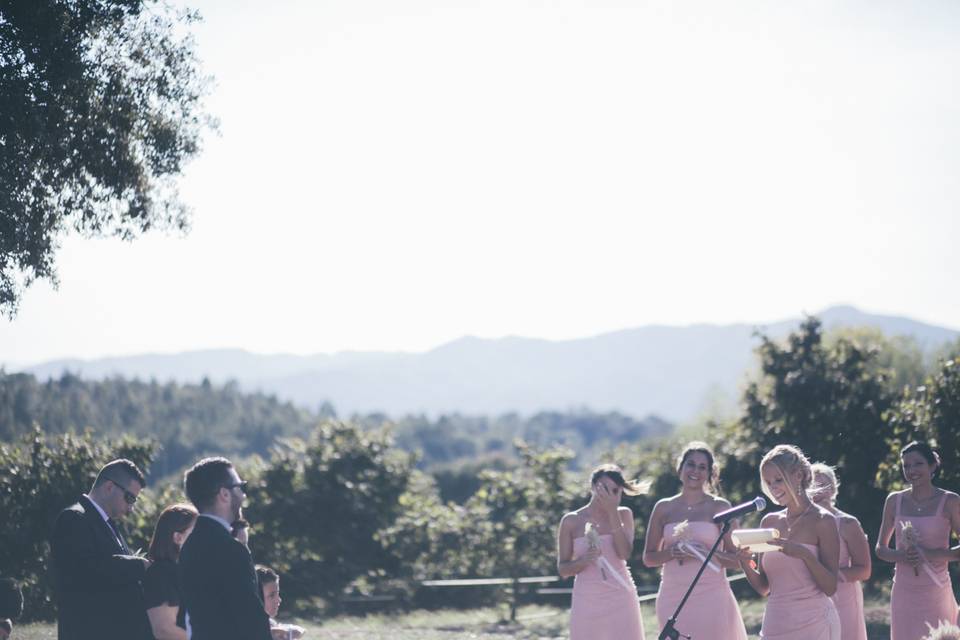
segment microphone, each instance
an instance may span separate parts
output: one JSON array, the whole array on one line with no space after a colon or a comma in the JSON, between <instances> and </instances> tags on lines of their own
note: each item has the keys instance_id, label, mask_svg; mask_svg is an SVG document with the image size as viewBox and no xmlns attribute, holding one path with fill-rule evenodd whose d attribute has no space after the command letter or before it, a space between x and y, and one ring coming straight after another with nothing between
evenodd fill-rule
<instances>
[{"instance_id":1,"label":"microphone","mask_svg":"<svg viewBox=\"0 0 960 640\"><path fill-rule=\"evenodd\" d=\"M713 522L719 524L749 513L756 511L760 511L766 508L766 501L763 497L758 497L753 500L728 509L717 514L712 518Z\"/></svg>"}]
</instances>

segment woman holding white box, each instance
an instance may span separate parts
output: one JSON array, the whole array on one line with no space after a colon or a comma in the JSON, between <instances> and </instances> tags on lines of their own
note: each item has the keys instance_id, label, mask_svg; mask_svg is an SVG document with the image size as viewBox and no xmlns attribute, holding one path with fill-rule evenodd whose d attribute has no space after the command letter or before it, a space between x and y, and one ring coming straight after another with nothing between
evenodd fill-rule
<instances>
[{"instance_id":1,"label":"woman holding white box","mask_svg":"<svg viewBox=\"0 0 960 640\"><path fill-rule=\"evenodd\" d=\"M765 515L760 527L774 529L778 532L767 544L780 549L761 552L758 568L745 551L739 561L749 582L760 595L769 596L763 619L760 637L766 640L840 640L840 622L836 608L830 597L836 592L839 557L839 537L834 515L813 503L810 494L813 478L810 463L800 449L791 445L778 445L764 456L760 466L761 482L765 493L786 509Z\"/></svg>"}]
</instances>

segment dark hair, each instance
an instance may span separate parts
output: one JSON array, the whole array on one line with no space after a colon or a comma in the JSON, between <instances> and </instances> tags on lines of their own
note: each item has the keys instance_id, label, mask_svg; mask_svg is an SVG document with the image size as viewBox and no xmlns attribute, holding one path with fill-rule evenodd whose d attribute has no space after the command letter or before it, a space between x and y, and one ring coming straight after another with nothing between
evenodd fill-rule
<instances>
[{"instance_id":1,"label":"dark hair","mask_svg":"<svg viewBox=\"0 0 960 640\"><path fill-rule=\"evenodd\" d=\"M117 459L108 463L101 468L94 483L93 487L95 488L104 484L108 481L119 482L122 486L125 481L137 481L141 487L146 487L146 482L145 477L141 470L131 461L127 459Z\"/></svg>"},{"instance_id":2,"label":"dark hair","mask_svg":"<svg viewBox=\"0 0 960 640\"><path fill-rule=\"evenodd\" d=\"M608 464L601 464L592 471L590 483L592 487L603 477L608 477L616 484L623 489L623 493L627 495L639 495L644 494L648 491L649 483L645 482L640 482L636 480L628 481L624 478L622 469L618 465L606 463Z\"/></svg>"},{"instance_id":3,"label":"dark hair","mask_svg":"<svg viewBox=\"0 0 960 640\"><path fill-rule=\"evenodd\" d=\"M193 506L185 504L175 504L164 509L157 521L153 535L147 553L147 557L154 561L166 559L167 560L177 561L179 556L180 548L174 541L173 536L175 532L183 533L193 525L198 515L197 511Z\"/></svg>"},{"instance_id":4,"label":"dark hair","mask_svg":"<svg viewBox=\"0 0 960 640\"><path fill-rule=\"evenodd\" d=\"M228 459L221 457L209 457L199 461L185 473L184 480L185 492L190 501L201 511L212 506L218 491L230 483L229 469L234 467Z\"/></svg>"},{"instance_id":5,"label":"dark hair","mask_svg":"<svg viewBox=\"0 0 960 640\"><path fill-rule=\"evenodd\" d=\"M901 450L900 454L901 460L906 453L915 452L919 453L934 469L932 474L934 478L938 477L941 466L941 460L939 455L935 449L925 442L913 440L909 443Z\"/></svg>"},{"instance_id":6,"label":"dark hair","mask_svg":"<svg viewBox=\"0 0 960 640\"><path fill-rule=\"evenodd\" d=\"M685 448L678 458L676 469L677 475L681 474L683 466L692 453L702 453L708 458L708 484L713 491L718 491L719 483L719 474L712 449L704 442L700 441L691 441Z\"/></svg>"},{"instance_id":7,"label":"dark hair","mask_svg":"<svg viewBox=\"0 0 960 640\"><path fill-rule=\"evenodd\" d=\"M7 632L8 634L12 632L12 623L10 619L0 619L0 628Z\"/></svg>"},{"instance_id":8,"label":"dark hair","mask_svg":"<svg viewBox=\"0 0 960 640\"><path fill-rule=\"evenodd\" d=\"M267 566L261 565L257 565L255 566L258 583L258 587L262 593L263 587L268 584L272 584L278 582L279 576L274 570Z\"/></svg>"},{"instance_id":9,"label":"dark hair","mask_svg":"<svg viewBox=\"0 0 960 640\"><path fill-rule=\"evenodd\" d=\"M9 578L4 578L0 580L0 618L7 618L16 619L22 614L23 608L23 595L17 582Z\"/></svg>"}]
</instances>

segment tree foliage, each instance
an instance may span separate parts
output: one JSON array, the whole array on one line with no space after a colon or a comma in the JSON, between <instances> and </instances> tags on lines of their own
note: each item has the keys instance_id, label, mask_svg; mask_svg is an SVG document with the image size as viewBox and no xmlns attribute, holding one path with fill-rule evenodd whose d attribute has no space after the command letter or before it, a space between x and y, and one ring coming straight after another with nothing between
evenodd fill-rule
<instances>
[{"instance_id":1,"label":"tree foliage","mask_svg":"<svg viewBox=\"0 0 960 640\"><path fill-rule=\"evenodd\" d=\"M939 449L942 463L938 483L954 491L960 491L960 357L952 357L942 361L939 370L929 377L923 385L905 391L899 402L888 416L889 429L886 440L888 454L877 473L878 482L886 486L894 486L902 481L899 464L899 451L912 440L925 441Z\"/></svg>"},{"instance_id":2,"label":"tree foliage","mask_svg":"<svg viewBox=\"0 0 960 640\"><path fill-rule=\"evenodd\" d=\"M81 432L89 428L99 435L113 437L128 434L157 441L160 447L152 468L152 476L158 478L177 473L203 455L215 453L241 457L253 454L268 455L276 438L307 435L317 421L315 415L260 393L242 393L235 383L216 387L207 382L197 385L149 382L117 378L99 381L82 379L69 373L42 383L29 374L6 374L0 371L0 440L11 440L39 425L47 433Z\"/></svg>"},{"instance_id":3,"label":"tree foliage","mask_svg":"<svg viewBox=\"0 0 960 640\"><path fill-rule=\"evenodd\" d=\"M253 479L247 516L256 526L250 544L257 560L271 565L284 574L284 591L293 598L319 595L334 605L349 584L364 578L374 579L397 572L393 556L386 552L374 534L394 522L401 510L400 496L408 489L414 464L413 456L394 448L389 430L366 431L346 423L329 421L319 425L307 442L295 440L278 450L270 463L251 471Z\"/></svg>"},{"instance_id":4,"label":"tree foliage","mask_svg":"<svg viewBox=\"0 0 960 640\"><path fill-rule=\"evenodd\" d=\"M576 409L567 412L545 411L526 417L511 413L493 417L447 414L432 420L425 416L406 416L396 421L394 428L397 443L402 447L420 454L420 468L428 470L454 468L477 461L508 460L519 462L518 454L512 443L518 438L538 450L564 446L575 453L570 463L576 468L584 460L589 461L621 442L636 442L664 436L673 430L673 425L655 416L638 419L616 412L597 412L586 409Z\"/></svg>"},{"instance_id":5,"label":"tree foliage","mask_svg":"<svg viewBox=\"0 0 960 640\"><path fill-rule=\"evenodd\" d=\"M0 185L0 310L13 315L22 287L37 278L55 279L55 253L60 237L71 230L90 235L114 235L128 240L154 227L185 229L188 215L178 198L174 177L181 173L184 163L198 153L201 133L213 121L203 112L201 102L208 83L201 75L193 41L184 33L199 17L194 13L176 11L160 0L5 0L0 3Z\"/></svg>"},{"instance_id":6,"label":"tree foliage","mask_svg":"<svg viewBox=\"0 0 960 640\"><path fill-rule=\"evenodd\" d=\"M555 532L561 516L575 505L576 490L566 469L573 455L569 449L560 448L538 451L518 440L514 445L521 462L519 467L510 471L487 470L480 473L480 487L464 505L441 502L432 486L421 484L400 498L404 508L397 520L378 534L404 571L403 576L414 582L431 579L491 577L516 578L532 575L549 575L555 572ZM496 590L463 588L442 591L426 588L418 590L412 585L418 605L431 606L489 602L497 597Z\"/></svg>"}]
</instances>

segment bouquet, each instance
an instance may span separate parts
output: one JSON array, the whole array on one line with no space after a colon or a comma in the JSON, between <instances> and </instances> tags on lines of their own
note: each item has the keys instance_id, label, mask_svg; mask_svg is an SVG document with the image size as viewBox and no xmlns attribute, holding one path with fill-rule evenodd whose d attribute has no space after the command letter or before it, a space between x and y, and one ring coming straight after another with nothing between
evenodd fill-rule
<instances>
[{"instance_id":1,"label":"bouquet","mask_svg":"<svg viewBox=\"0 0 960 640\"><path fill-rule=\"evenodd\" d=\"M635 588L630 585L616 570L602 554L596 561L596 564L604 581L608 581L608 570L610 576L612 576L619 585L628 591L636 593ZM585 535L588 545L591 550L600 548L600 536L597 532L596 527L593 523L588 522L585 527Z\"/></svg>"},{"instance_id":2,"label":"bouquet","mask_svg":"<svg viewBox=\"0 0 960 640\"><path fill-rule=\"evenodd\" d=\"M923 640L960 640L960 627L957 626L945 620L941 620L936 628L932 627L929 622L926 623L929 629L929 634L924 637Z\"/></svg>"},{"instance_id":3,"label":"bouquet","mask_svg":"<svg viewBox=\"0 0 960 640\"><path fill-rule=\"evenodd\" d=\"M594 550L600 549L600 538L595 526L593 523L589 522L585 526L585 536L587 540L589 549ZM601 573L602 579L606 582L607 576L602 561L602 556L595 561Z\"/></svg>"},{"instance_id":4,"label":"bouquet","mask_svg":"<svg viewBox=\"0 0 960 640\"><path fill-rule=\"evenodd\" d=\"M917 548L919 544L919 537L911 521L903 521L901 524L901 532L903 540L908 548ZM913 569L915 576L919 575L918 569L915 565Z\"/></svg>"},{"instance_id":5,"label":"bouquet","mask_svg":"<svg viewBox=\"0 0 960 640\"><path fill-rule=\"evenodd\" d=\"M917 549L923 570L938 587L943 587L943 583L933 570L927 561L920 547L920 538L911 521L903 521L901 524L901 531L902 537L907 547L911 547ZM918 567L914 567L914 571L915 577L919 575Z\"/></svg>"},{"instance_id":6,"label":"bouquet","mask_svg":"<svg viewBox=\"0 0 960 640\"><path fill-rule=\"evenodd\" d=\"M686 519L674 525L673 535L677 540L680 549L691 554L703 561L707 558L701 551L696 543L690 540L689 523ZM714 572L719 572L720 568L711 560L708 565ZM681 565L684 563L681 557L677 562Z\"/></svg>"}]
</instances>

